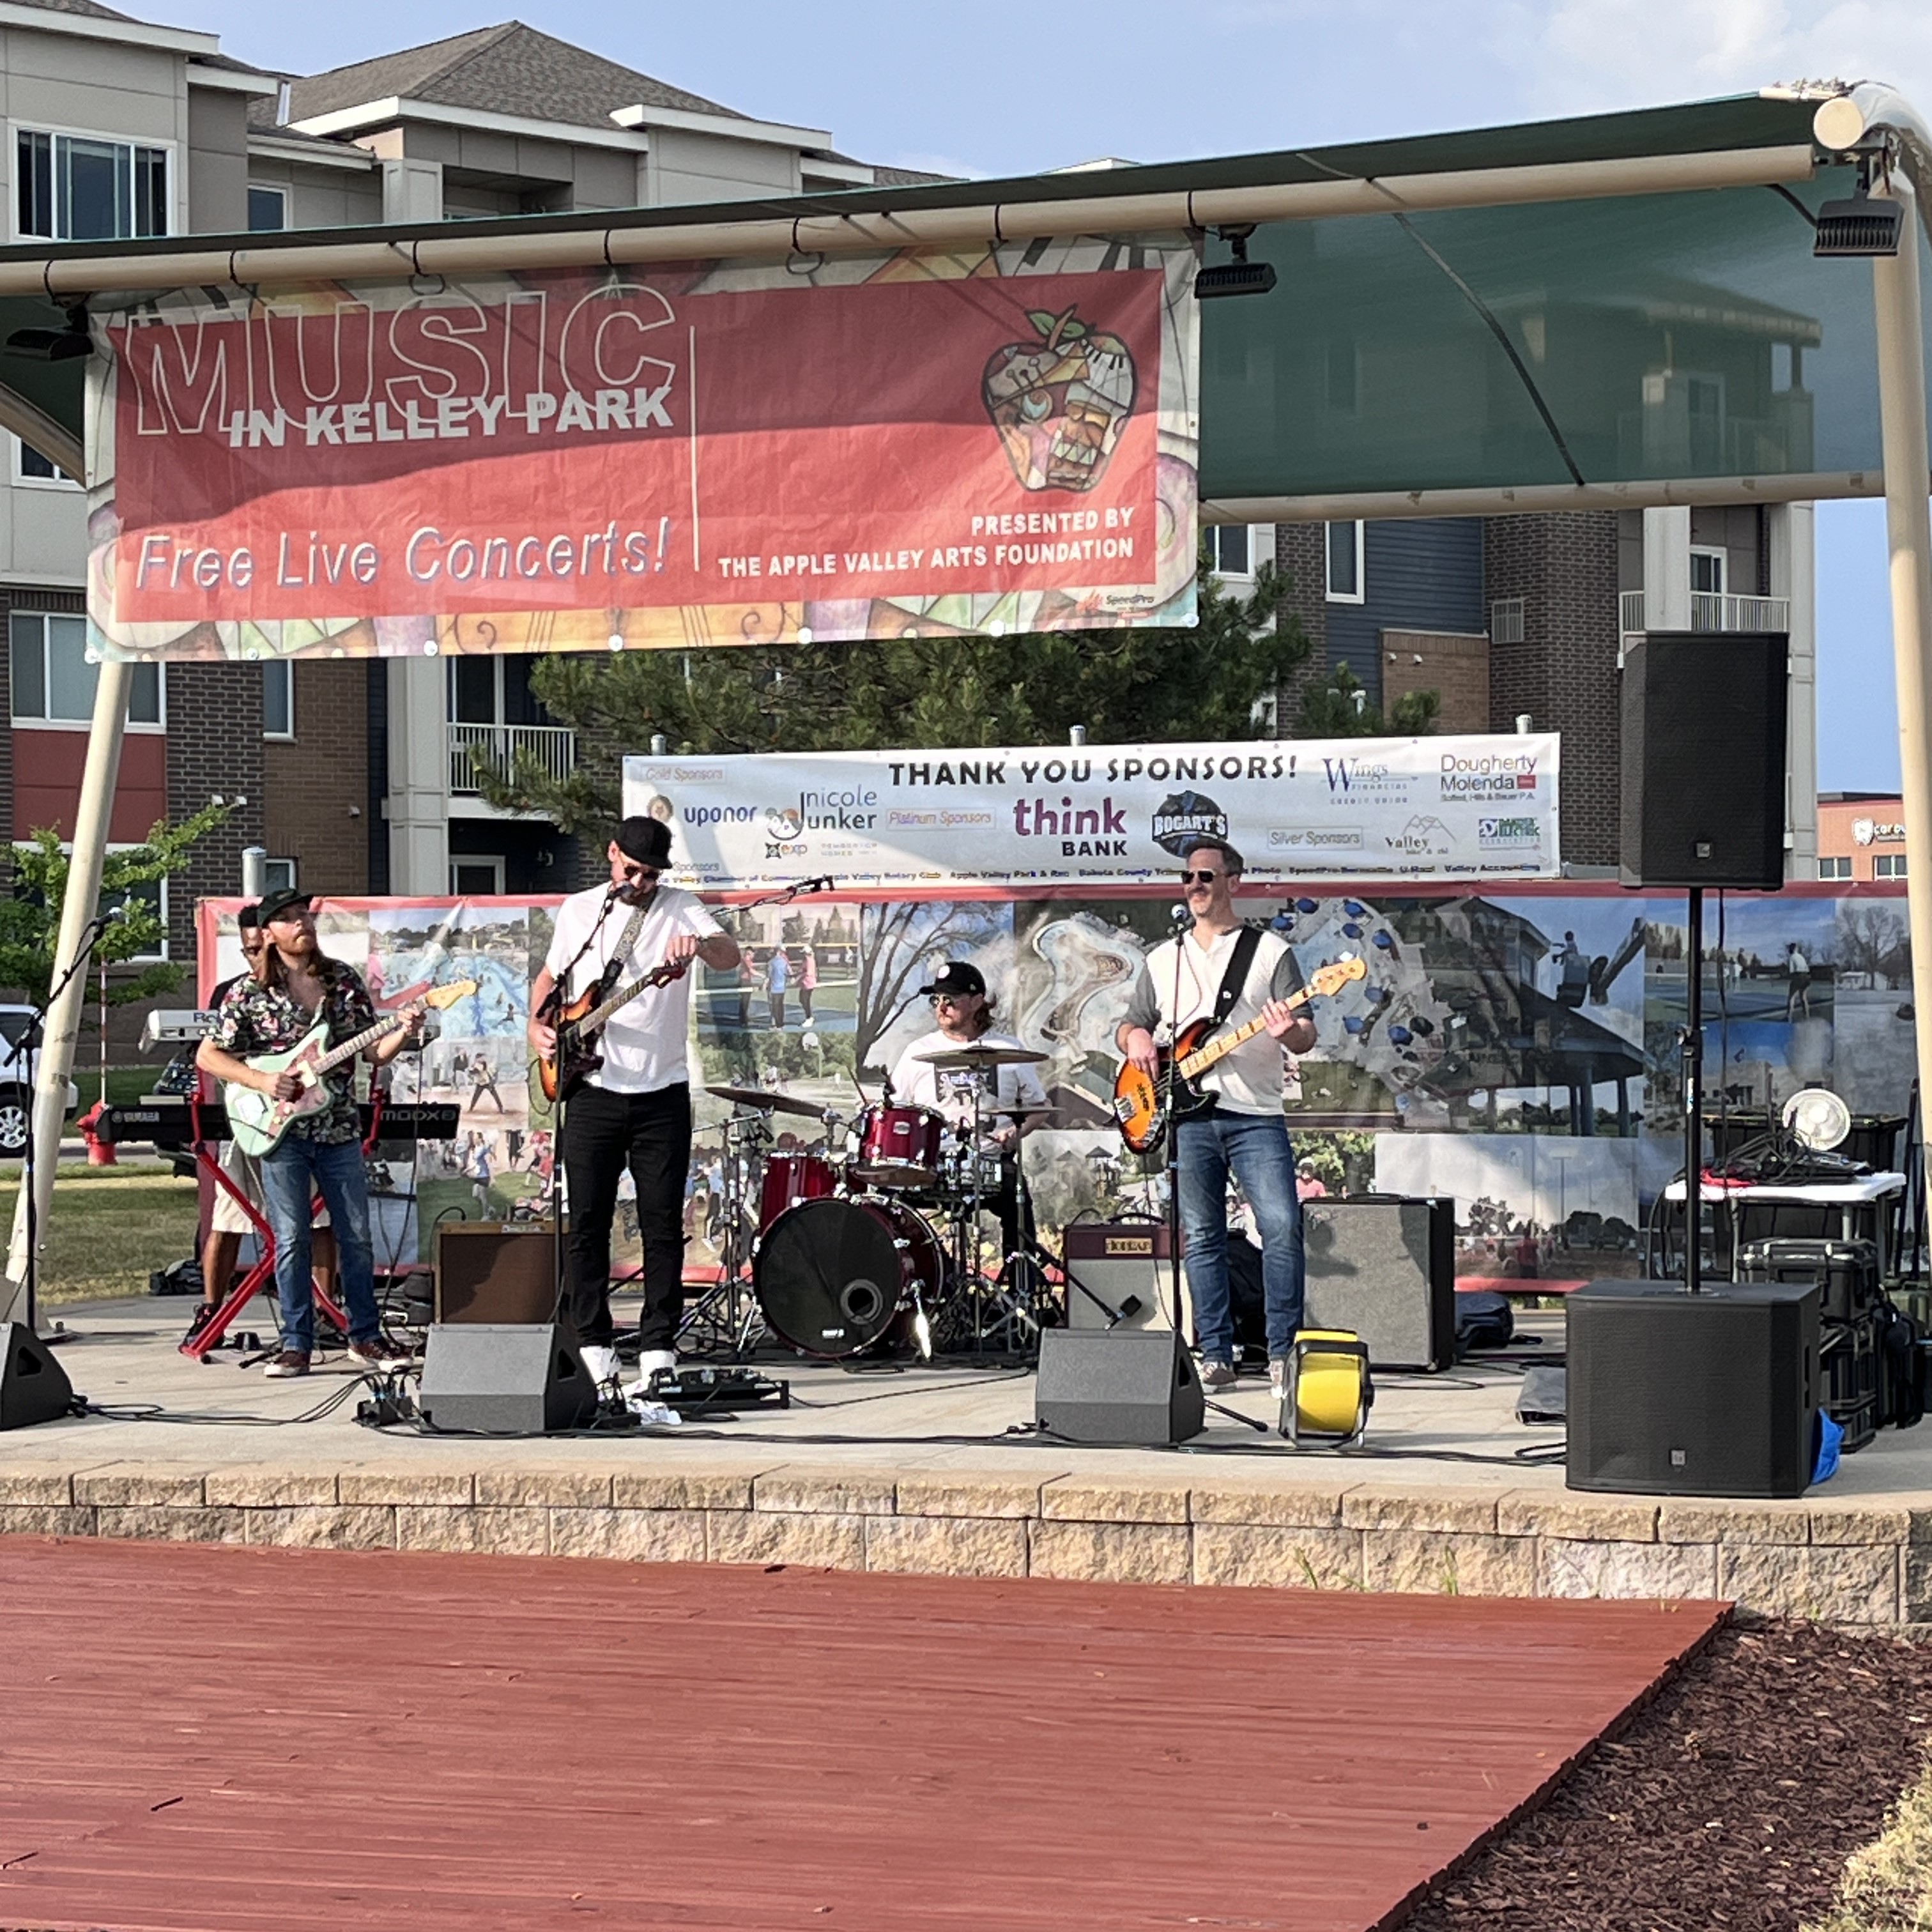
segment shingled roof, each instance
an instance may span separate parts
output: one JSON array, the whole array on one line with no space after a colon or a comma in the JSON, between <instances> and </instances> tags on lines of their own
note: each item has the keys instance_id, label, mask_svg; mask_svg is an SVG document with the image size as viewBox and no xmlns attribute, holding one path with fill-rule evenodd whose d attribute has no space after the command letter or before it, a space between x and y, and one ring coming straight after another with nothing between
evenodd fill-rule
<instances>
[{"instance_id":1,"label":"shingled roof","mask_svg":"<svg viewBox=\"0 0 1932 1932\"><path fill-rule=\"evenodd\" d=\"M293 80L289 112L291 120L305 121L392 97L608 129L612 111L640 103L740 119L747 116L594 54L515 20Z\"/></svg>"}]
</instances>

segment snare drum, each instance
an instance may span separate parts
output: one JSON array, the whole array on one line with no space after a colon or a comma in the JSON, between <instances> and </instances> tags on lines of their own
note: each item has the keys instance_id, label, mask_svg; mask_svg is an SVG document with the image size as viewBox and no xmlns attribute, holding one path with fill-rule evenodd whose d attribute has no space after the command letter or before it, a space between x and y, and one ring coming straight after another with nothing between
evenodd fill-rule
<instances>
[{"instance_id":1,"label":"snare drum","mask_svg":"<svg viewBox=\"0 0 1932 1932\"><path fill-rule=\"evenodd\" d=\"M933 1228L920 1214L896 1199L809 1199L786 1211L760 1238L752 1274L758 1304L770 1328L781 1340L805 1354L834 1359L856 1354L886 1338L903 1313L936 1303L943 1279L944 1252Z\"/></svg>"},{"instance_id":2,"label":"snare drum","mask_svg":"<svg viewBox=\"0 0 1932 1932\"><path fill-rule=\"evenodd\" d=\"M926 1189L937 1181L946 1124L941 1114L922 1107L908 1106L873 1106L860 1117L860 1154L848 1170L850 1179L860 1184L892 1189Z\"/></svg>"},{"instance_id":3,"label":"snare drum","mask_svg":"<svg viewBox=\"0 0 1932 1932\"><path fill-rule=\"evenodd\" d=\"M788 1150L770 1153L765 1160L760 1190L758 1228L760 1233L770 1229L783 1214L800 1202L830 1197L836 1192L838 1175L831 1162L818 1152Z\"/></svg>"}]
</instances>

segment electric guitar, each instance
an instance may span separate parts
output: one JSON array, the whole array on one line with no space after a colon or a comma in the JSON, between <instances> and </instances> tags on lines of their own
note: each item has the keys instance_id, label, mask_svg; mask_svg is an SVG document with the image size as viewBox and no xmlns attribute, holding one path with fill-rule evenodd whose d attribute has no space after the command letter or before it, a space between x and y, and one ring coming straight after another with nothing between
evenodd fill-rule
<instances>
[{"instance_id":1,"label":"electric guitar","mask_svg":"<svg viewBox=\"0 0 1932 1932\"><path fill-rule=\"evenodd\" d=\"M1228 1054L1264 1030L1265 1022L1259 1016L1220 1039L1208 1040L1216 1023L1210 1015L1190 1022L1169 1047L1159 1048L1159 1073L1152 1076L1130 1061L1123 1062L1114 1082L1113 1107L1118 1125L1127 1147L1138 1154L1159 1145L1166 1118L1184 1119L1204 1111L1214 1098L1197 1090L1191 1083ZM1334 964L1317 969L1309 984L1283 1002L1298 1007L1318 997L1328 997L1367 974L1364 960L1346 955ZM1163 1106L1171 1088L1172 1105Z\"/></svg>"},{"instance_id":2,"label":"electric guitar","mask_svg":"<svg viewBox=\"0 0 1932 1932\"><path fill-rule=\"evenodd\" d=\"M248 1065L266 1071L292 1073L303 1084L296 1097L284 1100L237 1082L224 1082L224 1097L232 1138L245 1154L258 1157L270 1153L296 1119L325 1108L330 1098L324 1076L380 1040L413 1023L412 1016L404 1011L390 1014L332 1048L328 1046L328 1022L321 1019L296 1046L285 1052L248 1058ZM464 980L435 987L421 996L424 1004L436 1009L445 1009L478 991L478 982Z\"/></svg>"},{"instance_id":3,"label":"electric guitar","mask_svg":"<svg viewBox=\"0 0 1932 1932\"><path fill-rule=\"evenodd\" d=\"M554 992L541 1016L554 1026L556 1034L554 1052L537 1058L538 1078L544 1099L554 1102L560 1094L567 1102L578 1085L604 1064L602 1056L595 1050L595 1042L614 1013L647 991L672 982L687 974L691 963L689 958L661 964L640 978L611 990L608 980L598 980L566 1005L559 1004Z\"/></svg>"}]
</instances>

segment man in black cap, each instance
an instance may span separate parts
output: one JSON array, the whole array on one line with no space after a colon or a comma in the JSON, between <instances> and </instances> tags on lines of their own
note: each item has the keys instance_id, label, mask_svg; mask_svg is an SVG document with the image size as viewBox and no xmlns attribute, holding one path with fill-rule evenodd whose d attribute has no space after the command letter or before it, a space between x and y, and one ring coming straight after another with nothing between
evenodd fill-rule
<instances>
[{"instance_id":1,"label":"man in black cap","mask_svg":"<svg viewBox=\"0 0 1932 1932\"><path fill-rule=\"evenodd\" d=\"M614 1382L618 1372L609 1299L611 1228L620 1178L628 1165L634 1183L644 1269L644 1305L639 1325L640 1388L656 1370L675 1366L674 1340L682 1311L683 1202L691 1150L692 1114L687 1054L690 981L687 973L641 995L612 1016L595 1043L604 1064L564 1100L561 1143L569 1220L566 1251L567 1312L593 1377L601 1384ZM658 818L639 814L622 820L608 845L609 883L570 896L558 908L547 960L532 988L529 1042L544 1058L556 1052L556 1032L545 1015L554 992L565 1005L615 964L615 981L626 984L663 965L700 960L716 971L736 967L740 948L694 896L659 883L670 859L670 829Z\"/></svg>"},{"instance_id":2,"label":"man in black cap","mask_svg":"<svg viewBox=\"0 0 1932 1932\"><path fill-rule=\"evenodd\" d=\"M313 1197L320 1190L330 1214L349 1324L348 1358L358 1367L388 1368L410 1354L383 1336L374 1286L366 1174L352 1060L326 1075L327 1104L294 1119L259 1165L264 1203L274 1240L281 1348L265 1370L272 1378L298 1376L309 1372L314 1336L310 1220ZM198 1049L197 1064L216 1078L290 1100L302 1090L294 1076L250 1064L249 1056L276 1055L297 1046L320 1018L327 1022L332 1046L373 1026L376 1011L361 974L320 950L310 895L284 888L263 896L257 910L267 943L254 958L250 972L230 984L212 1030ZM397 1016L407 1021L365 1049L371 1064L383 1066L413 1042L423 1008L415 1005Z\"/></svg>"},{"instance_id":3,"label":"man in black cap","mask_svg":"<svg viewBox=\"0 0 1932 1932\"><path fill-rule=\"evenodd\" d=\"M985 1150L999 1159L999 1180L986 1197L985 1205L1000 1220L1005 1254L1022 1252L1029 1233L1021 1214L1017 1169L1018 1141L1046 1120L1046 1096L1035 1066L1022 1063L975 1070L940 1070L932 1058L974 1046L1024 1050L1017 1037L994 1030L994 1004L980 970L967 962L949 962L920 992L930 1001L938 1024L934 1030L916 1040L898 1058L891 1075L891 1098L900 1105L923 1106L943 1115L953 1127L972 1119L976 1105L988 1136ZM1031 1112L1003 1113L1001 1108L1037 1108Z\"/></svg>"}]
</instances>

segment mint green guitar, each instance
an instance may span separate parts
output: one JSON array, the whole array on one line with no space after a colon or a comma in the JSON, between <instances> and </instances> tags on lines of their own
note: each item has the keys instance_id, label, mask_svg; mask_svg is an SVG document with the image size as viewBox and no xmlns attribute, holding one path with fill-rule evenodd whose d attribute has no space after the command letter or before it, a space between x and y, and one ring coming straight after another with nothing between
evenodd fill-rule
<instances>
[{"instance_id":1,"label":"mint green guitar","mask_svg":"<svg viewBox=\"0 0 1932 1932\"><path fill-rule=\"evenodd\" d=\"M282 1052L248 1058L248 1065L268 1072L292 1073L302 1083L300 1092L293 1099L283 1100L237 1082L224 1082L224 1099L232 1138L244 1154L259 1158L272 1150L296 1119L325 1108L329 1099L325 1076L388 1034L401 1030L412 1022L406 1011L389 1015L332 1049L327 1046L328 1023L320 1021L296 1047ZM442 1010L477 992L478 982L464 980L436 987L422 996L424 1004Z\"/></svg>"}]
</instances>

